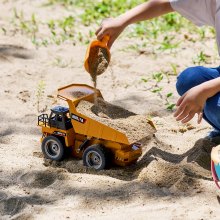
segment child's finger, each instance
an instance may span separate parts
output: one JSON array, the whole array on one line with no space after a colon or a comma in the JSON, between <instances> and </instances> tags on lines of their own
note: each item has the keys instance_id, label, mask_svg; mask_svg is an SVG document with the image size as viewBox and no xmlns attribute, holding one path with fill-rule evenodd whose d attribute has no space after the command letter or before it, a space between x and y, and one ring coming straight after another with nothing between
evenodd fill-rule
<instances>
[{"instance_id":1,"label":"child's finger","mask_svg":"<svg viewBox=\"0 0 220 220\"><path fill-rule=\"evenodd\" d=\"M97 39L100 40L104 37L104 33L103 30L100 30L98 34L97 35Z\"/></svg>"},{"instance_id":2,"label":"child's finger","mask_svg":"<svg viewBox=\"0 0 220 220\"><path fill-rule=\"evenodd\" d=\"M100 32L102 28L101 26L96 30L95 34L98 35L99 31Z\"/></svg>"},{"instance_id":3,"label":"child's finger","mask_svg":"<svg viewBox=\"0 0 220 220\"><path fill-rule=\"evenodd\" d=\"M188 122L194 117L195 113L194 112L190 112L187 116L188 117L186 117L180 122L184 123L187 123Z\"/></svg>"},{"instance_id":4,"label":"child's finger","mask_svg":"<svg viewBox=\"0 0 220 220\"><path fill-rule=\"evenodd\" d=\"M102 40L104 36L108 34L107 30L106 30L103 28L102 28L97 35L97 39L100 40Z\"/></svg>"},{"instance_id":5,"label":"child's finger","mask_svg":"<svg viewBox=\"0 0 220 220\"><path fill-rule=\"evenodd\" d=\"M190 108L188 107L186 107L178 116L177 114L176 120L179 121L185 118L190 112Z\"/></svg>"},{"instance_id":6,"label":"child's finger","mask_svg":"<svg viewBox=\"0 0 220 220\"><path fill-rule=\"evenodd\" d=\"M198 113L198 118L197 123L200 124L203 118L203 112L199 112L201 113Z\"/></svg>"},{"instance_id":7,"label":"child's finger","mask_svg":"<svg viewBox=\"0 0 220 220\"><path fill-rule=\"evenodd\" d=\"M174 117L177 117L180 113L184 111L185 107L185 105L180 105L176 110L174 113Z\"/></svg>"},{"instance_id":8,"label":"child's finger","mask_svg":"<svg viewBox=\"0 0 220 220\"><path fill-rule=\"evenodd\" d=\"M176 104L176 106L179 106L182 102L184 100L185 94L179 98Z\"/></svg>"}]
</instances>

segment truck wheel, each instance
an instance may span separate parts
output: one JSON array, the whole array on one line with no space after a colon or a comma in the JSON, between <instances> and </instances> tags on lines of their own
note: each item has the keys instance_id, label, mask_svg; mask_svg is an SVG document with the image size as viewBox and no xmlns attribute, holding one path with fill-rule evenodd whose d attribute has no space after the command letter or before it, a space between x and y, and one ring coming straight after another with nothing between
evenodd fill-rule
<instances>
[{"instance_id":1,"label":"truck wheel","mask_svg":"<svg viewBox=\"0 0 220 220\"><path fill-rule=\"evenodd\" d=\"M85 150L83 154L83 162L84 166L92 167L93 168L97 170L101 170L106 168L108 159L106 154L106 150L98 144L94 144L96 145L92 145Z\"/></svg>"},{"instance_id":2,"label":"truck wheel","mask_svg":"<svg viewBox=\"0 0 220 220\"><path fill-rule=\"evenodd\" d=\"M64 156L64 146L60 140L56 137L52 136L48 136L44 138L42 142L42 151L46 158L49 159L57 161L61 160Z\"/></svg>"}]
</instances>

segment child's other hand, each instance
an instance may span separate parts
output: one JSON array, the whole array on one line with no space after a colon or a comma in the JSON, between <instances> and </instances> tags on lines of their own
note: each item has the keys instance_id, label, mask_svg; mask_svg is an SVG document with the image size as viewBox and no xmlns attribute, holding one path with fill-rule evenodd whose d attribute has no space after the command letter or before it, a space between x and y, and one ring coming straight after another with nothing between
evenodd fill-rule
<instances>
[{"instance_id":1,"label":"child's other hand","mask_svg":"<svg viewBox=\"0 0 220 220\"><path fill-rule=\"evenodd\" d=\"M112 45L117 38L125 28L126 26L124 20L120 18L108 18L104 20L103 21L101 25L98 30L97 30L95 34L97 35L97 39L100 40L106 35L109 35L110 37L110 39L108 43L108 47L111 48Z\"/></svg>"},{"instance_id":2,"label":"child's other hand","mask_svg":"<svg viewBox=\"0 0 220 220\"><path fill-rule=\"evenodd\" d=\"M198 116L198 124L201 123L202 119L202 114L205 103L208 97L207 97L205 91L204 93L204 88L202 84L201 85L194 87L189 90L178 100L176 105L177 107L177 109L175 113L174 112L174 117L176 117L176 120L185 123L189 121L194 117L197 112Z\"/></svg>"}]
</instances>

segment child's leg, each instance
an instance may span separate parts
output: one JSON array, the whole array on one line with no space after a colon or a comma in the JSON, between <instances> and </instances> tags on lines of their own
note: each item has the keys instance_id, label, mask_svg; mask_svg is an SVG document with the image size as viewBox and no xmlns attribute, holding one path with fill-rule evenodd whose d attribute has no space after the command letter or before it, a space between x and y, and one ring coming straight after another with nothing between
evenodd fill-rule
<instances>
[{"instance_id":1,"label":"child's leg","mask_svg":"<svg viewBox=\"0 0 220 220\"><path fill-rule=\"evenodd\" d=\"M178 76L176 85L177 91L181 96L190 89L198 85L207 81L215 78L220 77L220 68L207 68L199 66L195 67L191 67L185 70ZM215 128L219 130L220 130L220 93L217 93L216 95L208 99L204 108L204 119Z\"/></svg>"}]
</instances>

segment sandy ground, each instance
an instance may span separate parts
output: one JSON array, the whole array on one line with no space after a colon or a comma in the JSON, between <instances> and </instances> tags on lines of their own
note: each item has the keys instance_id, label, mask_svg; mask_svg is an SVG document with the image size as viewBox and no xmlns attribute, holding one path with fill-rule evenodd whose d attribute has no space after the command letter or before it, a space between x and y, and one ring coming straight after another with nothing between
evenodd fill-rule
<instances>
[{"instance_id":1,"label":"sandy ground","mask_svg":"<svg viewBox=\"0 0 220 220\"><path fill-rule=\"evenodd\" d=\"M153 120L157 128L157 133L143 148L144 154L137 163L127 168L113 167L109 170L97 172L89 170L82 166L82 161L70 159L60 163L54 163L44 160L40 147L41 132L37 126L37 101L36 94L37 86L42 79L46 84L45 93L39 108L49 110L51 106L59 102L56 98L56 92L57 88L73 83L83 83L92 85L90 78L83 68L83 62L86 46L78 44L74 46L70 43L65 43L59 46L52 45L36 49L27 37L18 33L14 35L9 33L5 35L2 33L0 39L0 80L1 84L0 91L0 202L0 219L121 219L219 219L219 193L211 179L209 153L213 144L203 138L210 129L209 125L204 122L198 126L195 121L185 125L181 125L174 120L171 112L166 110L163 101L159 96L149 91L149 85L141 81L141 77L146 77L157 71L172 71L169 63L176 63L178 72L192 65L192 59L201 49L214 58L210 61L209 66L217 66L219 62L214 45L214 39L207 39L206 43L202 42L193 43L189 42L182 43L181 47L175 50L175 54L157 52L152 55L152 48L147 48L142 54L122 50L130 42L125 38L121 38L112 50L112 59L111 66L113 73L109 70L98 78L98 87L101 91L105 100L123 107L138 114L154 115ZM0 16L0 23L6 26L10 24L10 18L14 7L21 9L25 7L27 13L37 12L44 19L46 15L58 17L63 11L58 8L41 8L37 1L1 1L0 6L4 9ZM175 91L176 76L170 75L168 84L163 80L164 93L174 92L173 102L179 97ZM70 61L71 65L63 68L55 64L56 57L62 57L63 60Z\"/></svg>"}]
</instances>

